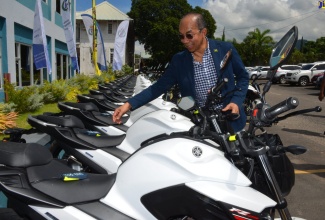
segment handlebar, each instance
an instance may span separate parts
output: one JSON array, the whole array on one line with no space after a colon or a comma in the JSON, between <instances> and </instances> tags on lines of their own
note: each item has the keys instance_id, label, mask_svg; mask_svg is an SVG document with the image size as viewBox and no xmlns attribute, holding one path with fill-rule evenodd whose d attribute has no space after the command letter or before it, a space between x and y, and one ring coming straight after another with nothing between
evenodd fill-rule
<instances>
[{"instance_id":1,"label":"handlebar","mask_svg":"<svg viewBox=\"0 0 325 220\"><path fill-rule=\"evenodd\" d=\"M272 120L279 115L289 110L296 108L299 104L299 102L297 98L291 97L287 99L265 110L265 116L268 120Z\"/></svg>"},{"instance_id":2,"label":"handlebar","mask_svg":"<svg viewBox=\"0 0 325 220\"><path fill-rule=\"evenodd\" d=\"M323 109L319 106L315 106L317 107L306 109L300 110L293 112L290 113L280 117L277 117L276 121L274 122L278 122L287 118L293 116L306 113L313 112L321 112L322 110Z\"/></svg>"},{"instance_id":3,"label":"handlebar","mask_svg":"<svg viewBox=\"0 0 325 220\"><path fill-rule=\"evenodd\" d=\"M217 85L212 88L211 91L212 94L218 94L225 84L228 83L228 78L223 78L221 82Z\"/></svg>"}]
</instances>

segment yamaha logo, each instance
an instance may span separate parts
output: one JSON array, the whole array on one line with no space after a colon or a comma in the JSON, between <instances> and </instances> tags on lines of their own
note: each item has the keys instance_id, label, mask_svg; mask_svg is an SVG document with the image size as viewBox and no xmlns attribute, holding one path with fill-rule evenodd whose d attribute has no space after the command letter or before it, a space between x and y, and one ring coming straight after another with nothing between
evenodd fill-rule
<instances>
[{"instance_id":1,"label":"yamaha logo","mask_svg":"<svg viewBox=\"0 0 325 220\"><path fill-rule=\"evenodd\" d=\"M173 114L170 116L172 120L175 120L176 119L176 115L174 114Z\"/></svg>"},{"instance_id":2,"label":"yamaha logo","mask_svg":"<svg viewBox=\"0 0 325 220\"><path fill-rule=\"evenodd\" d=\"M201 148L197 146L195 146L192 150L193 155L196 157L200 157L201 156L203 152Z\"/></svg>"}]
</instances>

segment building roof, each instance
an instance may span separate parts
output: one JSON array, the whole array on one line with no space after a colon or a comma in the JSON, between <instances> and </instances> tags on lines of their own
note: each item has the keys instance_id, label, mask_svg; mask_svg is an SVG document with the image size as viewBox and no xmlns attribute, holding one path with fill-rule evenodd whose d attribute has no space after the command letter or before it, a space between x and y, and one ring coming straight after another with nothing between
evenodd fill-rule
<instances>
[{"instance_id":1,"label":"building roof","mask_svg":"<svg viewBox=\"0 0 325 220\"><path fill-rule=\"evenodd\" d=\"M132 20L129 16L122 12L118 9L106 1L105 1L97 5L96 6L96 20ZM92 8L90 8L85 11L80 12L76 12L76 19L82 20L81 14L87 14L92 15Z\"/></svg>"}]
</instances>

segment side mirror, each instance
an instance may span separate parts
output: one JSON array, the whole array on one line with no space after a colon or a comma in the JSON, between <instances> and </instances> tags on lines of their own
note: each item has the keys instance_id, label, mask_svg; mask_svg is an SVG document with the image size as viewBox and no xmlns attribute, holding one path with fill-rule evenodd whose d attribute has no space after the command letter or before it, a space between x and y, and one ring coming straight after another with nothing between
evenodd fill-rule
<instances>
[{"instance_id":1,"label":"side mirror","mask_svg":"<svg viewBox=\"0 0 325 220\"><path fill-rule=\"evenodd\" d=\"M193 109L194 109L195 105L195 101L194 100L191 96L186 96L188 97L183 97L178 101L177 106L181 109L185 111L189 111Z\"/></svg>"},{"instance_id":2,"label":"side mirror","mask_svg":"<svg viewBox=\"0 0 325 220\"><path fill-rule=\"evenodd\" d=\"M283 64L290 56L294 49L298 36L298 29L295 25L286 33L274 47L269 61L271 70L273 70L277 68Z\"/></svg>"}]
</instances>

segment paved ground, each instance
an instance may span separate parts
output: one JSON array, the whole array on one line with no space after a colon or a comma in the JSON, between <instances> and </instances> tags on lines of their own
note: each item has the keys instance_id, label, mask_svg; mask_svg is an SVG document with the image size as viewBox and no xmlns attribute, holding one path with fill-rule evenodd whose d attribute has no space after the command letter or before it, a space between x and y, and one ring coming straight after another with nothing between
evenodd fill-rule
<instances>
[{"instance_id":1,"label":"paved ground","mask_svg":"<svg viewBox=\"0 0 325 220\"><path fill-rule=\"evenodd\" d=\"M289 155L289 157L293 163L296 171L296 178L295 185L287 199L289 205L289 209L293 216L301 217L310 220L317 220L324 219L325 213L325 138L324 134L325 128L325 99L322 103L318 99L319 90L317 90L312 86L303 87L284 85L273 85L266 97L269 104L273 105L289 97L295 97L299 99L299 105L297 109L311 108L317 106L321 106L324 110L318 113L314 112L301 115L289 118L268 129L269 133L278 133L285 145L297 144L307 147L308 151L304 154L299 156Z\"/></svg>"}]
</instances>

